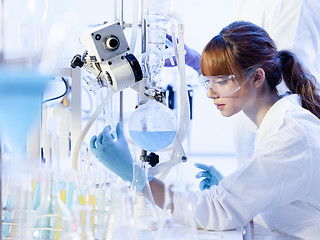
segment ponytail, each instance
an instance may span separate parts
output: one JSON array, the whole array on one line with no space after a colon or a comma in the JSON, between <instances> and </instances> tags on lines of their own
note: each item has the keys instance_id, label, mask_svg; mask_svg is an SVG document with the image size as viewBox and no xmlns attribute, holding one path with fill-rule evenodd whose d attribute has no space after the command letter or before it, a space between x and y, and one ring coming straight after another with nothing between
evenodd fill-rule
<instances>
[{"instance_id":1,"label":"ponytail","mask_svg":"<svg viewBox=\"0 0 320 240\"><path fill-rule=\"evenodd\" d=\"M300 64L298 63L297 59L293 53L289 51L283 50L278 52L278 54L280 61L280 67L282 74L283 79L291 92L297 94L301 97L302 103L302 107L308 110L320 119L320 98L316 91L316 81L315 77L308 73L304 71Z\"/></svg>"}]
</instances>

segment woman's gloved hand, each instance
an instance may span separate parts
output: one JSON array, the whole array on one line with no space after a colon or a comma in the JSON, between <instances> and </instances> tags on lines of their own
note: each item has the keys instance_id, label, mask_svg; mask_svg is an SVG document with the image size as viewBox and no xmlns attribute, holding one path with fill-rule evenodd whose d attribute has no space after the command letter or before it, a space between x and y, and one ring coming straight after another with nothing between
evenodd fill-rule
<instances>
[{"instance_id":1,"label":"woman's gloved hand","mask_svg":"<svg viewBox=\"0 0 320 240\"><path fill-rule=\"evenodd\" d=\"M218 185L218 184L224 177L215 167L199 163L196 163L195 165L196 167L201 169L205 171L200 171L197 175L196 173L196 178L205 178L199 183L199 187L201 191L204 191L205 189L209 189L214 185Z\"/></svg>"},{"instance_id":2,"label":"woman's gloved hand","mask_svg":"<svg viewBox=\"0 0 320 240\"><path fill-rule=\"evenodd\" d=\"M133 182L133 167L134 163L126 140L123 131L123 127L121 121L117 125L116 130L117 138L115 139L112 135L110 126L105 127L103 131L98 136L93 136L90 142L90 146L91 150L98 160L106 166L106 167L119 176L125 181ZM134 187L136 187L137 191L141 191L144 187L146 183L144 173L141 168L137 169L137 165L135 168L135 174L136 172ZM148 178L149 183L152 180L153 176L149 173Z\"/></svg>"},{"instance_id":3,"label":"woman's gloved hand","mask_svg":"<svg viewBox=\"0 0 320 240\"><path fill-rule=\"evenodd\" d=\"M93 136L90 142L90 146L91 150L97 159L102 163L109 169L115 173L123 179L123 180L132 182L133 174L133 160L126 140L123 131L123 127L121 122L117 123L116 132L117 136L116 140L111 133L111 128L109 125L105 127L101 133L97 136Z\"/></svg>"},{"instance_id":4,"label":"woman's gloved hand","mask_svg":"<svg viewBox=\"0 0 320 240\"><path fill-rule=\"evenodd\" d=\"M198 52L193 49L192 49L185 44L184 47L186 52L185 59L185 64L191 67L195 70L199 72L200 72L200 62L201 56ZM168 67L172 67L177 65L176 59L174 56L173 59L174 65L172 65L171 61L168 59L165 60L165 66ZM172 41L172 36L167 34L166 37L171 43Z\"/></svg>"}]
</instances>

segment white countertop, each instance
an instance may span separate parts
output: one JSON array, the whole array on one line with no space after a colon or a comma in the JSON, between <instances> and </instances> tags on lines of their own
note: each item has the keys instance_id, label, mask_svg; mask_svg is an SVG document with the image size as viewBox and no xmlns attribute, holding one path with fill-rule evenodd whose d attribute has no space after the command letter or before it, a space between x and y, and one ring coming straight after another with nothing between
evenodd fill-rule
<instances>
[{"instance_id":1,"label":"white countertop","mask_svg":"<svg viewBox=\"0 0 320 240\"><path fill-rule=\"evenodd\" d=\"M199 230L198 233L198 240L243 240L243 233L242 235L243 230L222 231L211 231Z\"/></svg>"}]
</instances>

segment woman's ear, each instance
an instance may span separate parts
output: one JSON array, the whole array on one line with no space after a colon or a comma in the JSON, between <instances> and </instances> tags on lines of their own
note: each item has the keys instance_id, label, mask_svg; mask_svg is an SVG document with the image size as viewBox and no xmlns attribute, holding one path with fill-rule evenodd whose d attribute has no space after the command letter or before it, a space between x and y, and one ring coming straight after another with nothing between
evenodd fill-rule
<instances>
[{"instance_id":1,"label":"woman's ear","mask_svg":"<svg viewBox=\"0 0 320 240\"><path fill-rule=\"evenodd\" d=\"M257 68L255 71L255 72L253 76L254 77L253 82L255 87L257 88L261 86L265 79L265 71L261 68Z\"/></svg>"}]
</instances>

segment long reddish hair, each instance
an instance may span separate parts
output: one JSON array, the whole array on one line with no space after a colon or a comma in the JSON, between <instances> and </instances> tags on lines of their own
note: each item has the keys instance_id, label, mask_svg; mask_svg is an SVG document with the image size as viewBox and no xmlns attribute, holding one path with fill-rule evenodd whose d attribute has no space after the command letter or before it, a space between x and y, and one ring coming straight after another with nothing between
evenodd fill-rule
<instances>
[{"instance_id":1,"label":"long reddish hair","mask_svg":"<svg viewBox=\"0 0 320 240\"><path fill-rule=\"evenodd\" d=\"M283 78L290 92L298 94L301 98L303 107L307 109L320 119L320 98L316 91L316 79L301 66L296 57L291 51L286 50L278 51L274 42L264 29L252 23L243 21L236 21L224 28L218 35L211 39L202 52L201 61L201 70L204 75L210 76L226 74L233 74L243 76L243 70L249 67L257 65L264 69L267 82L271 91L277 91L276 88Z\"/></svg>"}]
</instances>

